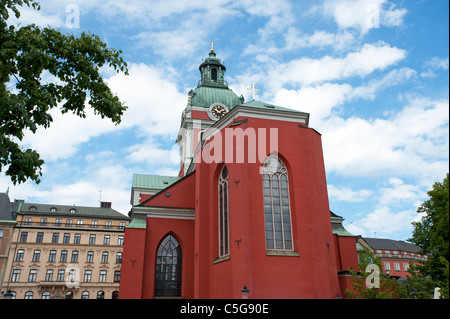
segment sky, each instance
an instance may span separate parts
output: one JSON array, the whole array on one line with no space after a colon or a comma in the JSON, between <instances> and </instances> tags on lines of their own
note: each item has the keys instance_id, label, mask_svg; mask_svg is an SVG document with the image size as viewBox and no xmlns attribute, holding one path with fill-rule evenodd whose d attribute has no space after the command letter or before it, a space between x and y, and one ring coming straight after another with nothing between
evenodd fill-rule
<instances>
[{"instance_id":1,"label":"sky","mask_svg":"<svg viewBox=\"0 0 450 319\"><path fill-rule=\"evenodd\" d=\"M133 173L177 176L179 166L175 141L190 89L195 88L200 77L198 66L208 54L213 41L216 54L227 66L225 78L235 93L250 101L253 93L247 89L254 83L258 100L310 113L310 126L321 132L330 205L332 212L345 218L344 226L355 235L402 240L412 237L413 222L422 218L416 211L435 182L442 182L449 168L449 0L305 0L211 0L207 1L193 0L41 0L41 11L23 8L20 19L10 18L10 24L50 26L70 35L88 31L97 35L111 47L122 50L128 65L129 77L104 67L102 72L110 87L128 107L118 126L89 112L84 120L72 114L60 114L58 109L51 111L54 121L49 128L26 134L22 146L38 150L44 161L42 183L27 182L16 186L0 172L0 192L8 190L10 198L34 202L97 207L100 201L112 201L112 207L124 214L130 211L131 182ZM42 74L43 81L51 81L47 74Z\"/></svg>"}]
</instances>

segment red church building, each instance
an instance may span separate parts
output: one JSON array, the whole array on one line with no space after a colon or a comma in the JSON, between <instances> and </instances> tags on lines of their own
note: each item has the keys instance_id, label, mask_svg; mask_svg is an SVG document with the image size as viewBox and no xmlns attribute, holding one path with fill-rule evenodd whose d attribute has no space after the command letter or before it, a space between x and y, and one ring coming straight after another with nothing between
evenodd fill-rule
<instances>
[{"instance_id":1,"label":"red church building","mask_svg":"<svg viewBox=\"0 0 450 319\"><path fill-rule=\"evenodd\" d=\"M122 274L119 298L145 299L171 297L196 298L241 298L243 290L251 298L341 298L349 283L345 270L357 268L356 237L348 233L342 225L342 218L330 212L321 140L321 135L309 125L309 114L254 100L246 103L231 90L224 78L225 66L212 50L200 66L201 78L197 87L189 92L188 103L183 113L177 142L180 148L180 172L178 177L143 175L133 175L131 222L125 230L125 240L122 263Z\"/></svg>"}]
</instances>

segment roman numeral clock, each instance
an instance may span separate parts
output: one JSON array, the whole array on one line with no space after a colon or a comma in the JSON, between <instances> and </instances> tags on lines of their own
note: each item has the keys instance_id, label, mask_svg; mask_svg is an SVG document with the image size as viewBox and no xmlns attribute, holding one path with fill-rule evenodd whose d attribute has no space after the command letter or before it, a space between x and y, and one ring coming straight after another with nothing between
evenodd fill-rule
<instances>
[{"instance_id":1,"label":"roman numeral clock","mask_svg":"<svg viewBox=\"0 0 450 319\"><path fill-rule=\"evenodd\" d=\"M229 110L228 110L227 106L221 103L213 103L208 109L207 111L208 115L211 120L218 120L225 116Z\"/></svg>"}]
</instances>

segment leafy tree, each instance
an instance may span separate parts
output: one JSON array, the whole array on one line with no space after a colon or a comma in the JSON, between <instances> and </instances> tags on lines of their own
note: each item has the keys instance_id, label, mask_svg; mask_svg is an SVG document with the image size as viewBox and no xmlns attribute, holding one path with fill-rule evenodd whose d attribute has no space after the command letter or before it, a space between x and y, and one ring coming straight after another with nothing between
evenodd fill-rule
<instances>
[{"instance_id":1,"label":"leafy tree","mask_svg":"<svg viewBox=\"0 0 450 319\"><path fill-rule=\"evenodd\" d=\"M19 7L25 5L40 11L40 4L34 0L0 0L0 171L5 170L5 174L9 176L14 184L21 183L29 179L39 183L42 172L41 168L44 163L37 151L30 149L24 150L19 144L26 130L35 133L38 127L48 128L52 121L50 110L59 106L62 113L72 112L84 119L87 99L94 112L104 118L110 118L117 126L126 107L112 92L99 73L100 66L108 65L118 72L128 74L127 65L121 56L122 52L108 47L98 36L84 32L78 36L62 33L49 27L40 28L33 24L27 26L17 27L6 24L11 10L18 19L20 15ZM50 74L56 79L51 83L45 83L41 77Z\"/></svg>"},{"instance_id":2,"label":"leafy tree","mask_svg":"<svg viewBox=\"0 0 450 319\"><path fill-rule=\"evenodd\" d=\"M399 297L398 284L396 280L383 272L382 263L379 257L374 254L372 250L366 247L366 249L358 251L359 261L358 267L359 271L349 269L351 276L352 290L347 289L346 291L349 299L391 299ZM369 270L368 266L372 266L372 269L377 269L377 273ZM367 281L371 282L373 286L367 286ZM369 278L376 277L373 281ZM375 280L379 280L377 286Z\"/></svg>"},{"instance_id":3,"label":"leafy tree","mask_svg":"<svg viewBox=\"0 0 450 319\"><path fill-rule=\"evenodd\" d=\"M442 183L437 182L433 184L433 189L428 192L429 199L424 202L417 210L418 213L425 213L420 222L413 222L414 229L412 238L408 240L422 248L422 254L429 254L430 256L423 266L419 267L420 274L424 276L430 276L437 284L441 289L441 298L449 298L449 176L448 172Z\"/></svg>"}]
</instances>

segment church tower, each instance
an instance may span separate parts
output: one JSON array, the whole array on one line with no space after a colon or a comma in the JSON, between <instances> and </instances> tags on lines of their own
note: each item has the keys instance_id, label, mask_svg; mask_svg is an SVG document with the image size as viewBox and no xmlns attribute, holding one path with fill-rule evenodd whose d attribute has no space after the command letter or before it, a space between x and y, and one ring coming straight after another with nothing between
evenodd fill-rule
<instances>
[{"instance_id":1,"label":"church tower","mask_svg":"<svg viewBox=\"0 0 450 319\"><path fill-rule=\"evenodd\" d=\"M223 62L217 57L212 42L212 46L207 58L203 60L199 67L200 73L200 79L196 88L189 91L188 96L188 102L186 107L182 114L181 125L177 140L180 150L180 171L179 176L185 176L189 171L189 167L193 165L196 148L197 148L200 134L224 116L237 105L244 103L244 99L242 95L239 97L229 88L224 76L226 68Z\"/></svg>"}]
</instances>

